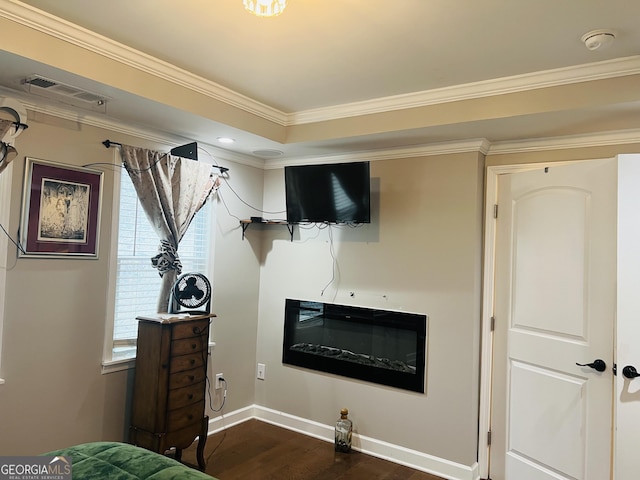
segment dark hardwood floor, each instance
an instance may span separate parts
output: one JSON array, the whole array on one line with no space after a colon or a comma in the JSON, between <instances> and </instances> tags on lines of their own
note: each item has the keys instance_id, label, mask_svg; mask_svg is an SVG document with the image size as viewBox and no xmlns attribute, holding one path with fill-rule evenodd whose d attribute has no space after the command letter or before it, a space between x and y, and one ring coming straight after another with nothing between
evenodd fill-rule
<instances>
[{"instance_id":1,"label":"dark hardwood floor","mask_svg":"<svg viewBox=\"0 0 640 480\"><path fill-rule=\"evenodd\" d=\"M443 480L438 477L403 466L354 451L347 453L335 452L333 444L256 420L250 420L208 437L204 454L207 461L206 473L222 480L374 480L378 479L391 480ZM190 465L196 465L195 444L183 452L182 461Z\"/></svg>"}]
</instances>

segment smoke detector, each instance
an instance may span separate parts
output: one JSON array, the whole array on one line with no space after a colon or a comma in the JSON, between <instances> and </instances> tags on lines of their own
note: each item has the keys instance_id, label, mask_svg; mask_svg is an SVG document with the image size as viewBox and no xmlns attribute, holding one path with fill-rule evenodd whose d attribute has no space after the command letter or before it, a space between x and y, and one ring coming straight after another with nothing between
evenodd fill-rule
<instances>
[{"instance_id":1,"label":"smoke detector","mask_svg":"<svg viewBox=\"0 0 640 480\"><path fill-rule=\"evenodd\" d=\"M592 51L604 49L605 48L612 44L615 39L615 35L614 32L608 30L600 29L598 30L594 30L587 33L582 36L581 40L585 44L586 48Z\"/></svg>"}]
</instances>

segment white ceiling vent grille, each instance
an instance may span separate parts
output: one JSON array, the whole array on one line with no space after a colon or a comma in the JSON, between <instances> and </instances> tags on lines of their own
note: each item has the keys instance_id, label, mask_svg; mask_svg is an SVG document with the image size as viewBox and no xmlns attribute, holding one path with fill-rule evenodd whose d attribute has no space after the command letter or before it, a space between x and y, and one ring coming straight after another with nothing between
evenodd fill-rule
<instances>
[{"instance_id":1,"label":"white ceiling vent grille","mask_svg":"<svg viewBox=\"0 0 640 480\"><path fill-rule=\"evenodd\" d=\"M31 84L31 85L43 88L48 88L56 85L56 83L54 82L41 77L33 77L35 78L28 79L24 82Z\"/></svg>"},{"instance_id":2,"label":"white ceiling vent grille","mask_svg":"<svg viewBox=\"0 0 640 480\"><path fill-rule=\"evenodd\" d=\"M37 95L79 107L105 113L106 111L107 97L103 96L66 84L37 75L34 75L24 79L23 83L28 92Z\"/></svg>"}]
</instances>

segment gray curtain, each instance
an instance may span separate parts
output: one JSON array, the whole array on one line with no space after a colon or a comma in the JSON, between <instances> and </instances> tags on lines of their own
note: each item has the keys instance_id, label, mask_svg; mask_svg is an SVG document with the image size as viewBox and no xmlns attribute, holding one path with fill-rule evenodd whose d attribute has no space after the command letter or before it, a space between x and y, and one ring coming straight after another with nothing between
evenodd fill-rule
<instances>
[{"instance_id":1,"label":"gray curtain","mask_svg":"<svg viewBox=\"0 0 640 480\"><path fill-rule=\"evenodd\" d=\"M14 122L4 119L0 119L0 173L4 170L15 156L17 156L17 152L15 148L7 143L1 141L13 126Z\"/></svg>"},{"instance_id":2,"label":"gray curtain","mask_svg":"<svg viewBox=\"0 0 640 480\"><path fill-rule=\"evenodd\" d=\"M121 149L123 163L132 181L143 209L146 215L160 239L158 254L151 259L152 266L158 270L163 280L157 306L157 313L167 312L171 289L182 269L178 254L178 247L194 216L218 187L219 181L210 164L200 162L156 151L123 145Z\"/></svg>"}]
</instances>

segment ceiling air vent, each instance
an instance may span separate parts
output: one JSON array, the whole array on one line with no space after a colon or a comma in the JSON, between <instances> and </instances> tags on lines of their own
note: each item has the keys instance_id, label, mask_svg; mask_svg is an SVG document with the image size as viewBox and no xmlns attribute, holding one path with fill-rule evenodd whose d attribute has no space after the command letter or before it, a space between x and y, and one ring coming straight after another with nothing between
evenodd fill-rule
<instances>
[{"instance_id":1,"label":"ceiling air vent","mask_svg":"<svg viewBox=\"0 0 640 480\"><path fill-rule=\"evenodd\" d=\"M41 77L35 77L31 79L26 81L25 83L29 83L31 85L38 86L36 87L46 88L57 85L55 82L46 79Z\"/></svg>"},{"instance_id":2,"label":"ceiling air vent","mask_svg":"<svg viewBox=\"0 0 640 480\"><path fill-rule=\"evenodd\" d=\"M29 93L30 93L79 107L105 113L106 109L107 98L97 94L66 84L37 75L26 78L23 82Z\"/></svg>"}]
</instances>

